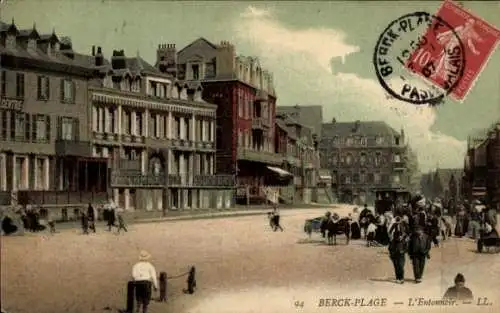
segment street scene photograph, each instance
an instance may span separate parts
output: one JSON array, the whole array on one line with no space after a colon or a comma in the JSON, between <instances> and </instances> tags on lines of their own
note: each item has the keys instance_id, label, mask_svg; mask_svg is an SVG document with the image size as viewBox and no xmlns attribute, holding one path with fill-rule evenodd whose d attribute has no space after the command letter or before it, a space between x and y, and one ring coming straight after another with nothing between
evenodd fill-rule
<instances>
[{"instance_id":1,"label":"street scene photograph","mask_svg":"<svg viewBox=\"0 0 500 313\"><path fill-rule=\"evenodd\" d=\"M500 54L496 49L500 40L500 3L495 1L275 1L1 0L0 13L0 313L133 313L440 312L494 313L500 311Z\"/></svg>"}]
</instances>

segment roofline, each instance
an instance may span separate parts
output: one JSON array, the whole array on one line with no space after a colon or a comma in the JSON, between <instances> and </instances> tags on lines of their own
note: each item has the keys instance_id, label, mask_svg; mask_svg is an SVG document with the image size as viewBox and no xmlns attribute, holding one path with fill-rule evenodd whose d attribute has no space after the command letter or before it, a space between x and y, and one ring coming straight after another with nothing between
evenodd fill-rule
<instances>
[{"instance_id":1,"label":"roofline","mask_svg":"<svg viewBox=\"0 0 500 313\"><path fill-rule=\"evenodd\" d=\"M202 40L209 44L212 48L217 49L217 46L205 38L204 37L200 37L194 40L183 48L177 52L175 53L178 54L182 52L199 40Z\"/></svg>"}]
</instances>

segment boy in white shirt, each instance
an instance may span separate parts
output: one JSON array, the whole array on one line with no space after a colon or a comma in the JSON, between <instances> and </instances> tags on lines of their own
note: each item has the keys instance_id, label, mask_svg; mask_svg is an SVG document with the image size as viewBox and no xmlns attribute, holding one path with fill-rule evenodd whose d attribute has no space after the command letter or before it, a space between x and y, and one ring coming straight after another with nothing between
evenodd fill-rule
<instances>
[{"instance_id":1,"label":"boy in white shirt","mask_svg":"<svg viewBox=\"0 0 500 313\"><path fill-rule=\"evenodd\" d=\"M136 312L139 313L140 308L140 304L142 304L142 312L147 313L148 306L151 299L152 291L152 286L156 292L158 287L157 276L155 267L149 262L150 257L151 257L149 253L143 250L140 254L139 258L139 262L134 265L132 271L132 275L135 282L135 294L137 303Z\"/></svg>"}]
</instances>

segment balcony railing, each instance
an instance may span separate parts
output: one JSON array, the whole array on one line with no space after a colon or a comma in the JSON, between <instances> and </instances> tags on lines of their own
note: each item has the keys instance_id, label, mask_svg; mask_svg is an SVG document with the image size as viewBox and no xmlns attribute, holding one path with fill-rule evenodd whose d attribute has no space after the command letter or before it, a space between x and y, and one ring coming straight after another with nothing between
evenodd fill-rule
<instances>
[{"instance_id":1,"label":"balcony railing","mask_svg":"<svg viewBox=\"0 0 500 313\"><path fill-rule=\"evenodd\" d=\"M92 147L91 143L87 141L67 140L62 140L60 139L55 141L55 147L56 155L63 156L75 156L88 157L92 157Z\"/></svg>"},{"instance_id":2,"label":"balcony railing","mask_svg":"<svg viewBox=\"0 0 500 313\"><path fill-rule=\"evenodd\" d=\"M252 128L257 129L263 129L269 127L269 123L268 119L261 117L254 117L252 120Z\"/></svg>"},{"instance_id":3,"label":"balcony railing","mask_svg":"<svg viewBox=\"0 0 500 313\"><path fill-rule=\"evenodd\" d=\"M235 185L235 179L233 175L195 175L193 179L193 185L203 187L234 187Z\"/></svg>"},{"instance_id":4,"label":"balcony railing","mask_svg":"<svg viewBox=\"0 0 500 313\"><path fill-rule=\"evenodd\" d=\"M128 173L115 173L117 172L111 174L111 186L114 187L163 187L165 184L165 176L163 175L144 174Z\"/></svg>"},{"instance_id":5,"label":"balcony railing","mask_svg":"<svg viewBox=\"0 0 500 313\"><path fill-rule=\"evenodd\" d=\"M238 148L237 153L238 159L243 160L254 161L261 162L269 164L281 165L284 159L283 155L271 152L268 152L259 150L255 150L247 148Z\"/></svg>"}]
</instances>

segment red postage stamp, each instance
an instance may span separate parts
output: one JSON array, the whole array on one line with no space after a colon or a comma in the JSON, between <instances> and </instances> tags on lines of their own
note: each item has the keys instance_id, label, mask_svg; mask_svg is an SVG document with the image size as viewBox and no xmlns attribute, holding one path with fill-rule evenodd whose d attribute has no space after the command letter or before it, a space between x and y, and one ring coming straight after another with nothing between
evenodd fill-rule
<instances>
[{"instance_id":1,"label":"red postage stamp","mask_svg":"<svg viewBox=\"0 0 500 313\"><path fill-rule=\"evenodd\" d=\"M437 17L427 30L425 34L426 42L420 45L412 52L404 66L418 75L422 76L431 83L445 90L456 100L462 101L473 86L481 71L494 51L500 39L500 30L465 10L450 0L445 0L436 14Z\"/></svg>"}]
</instances>

